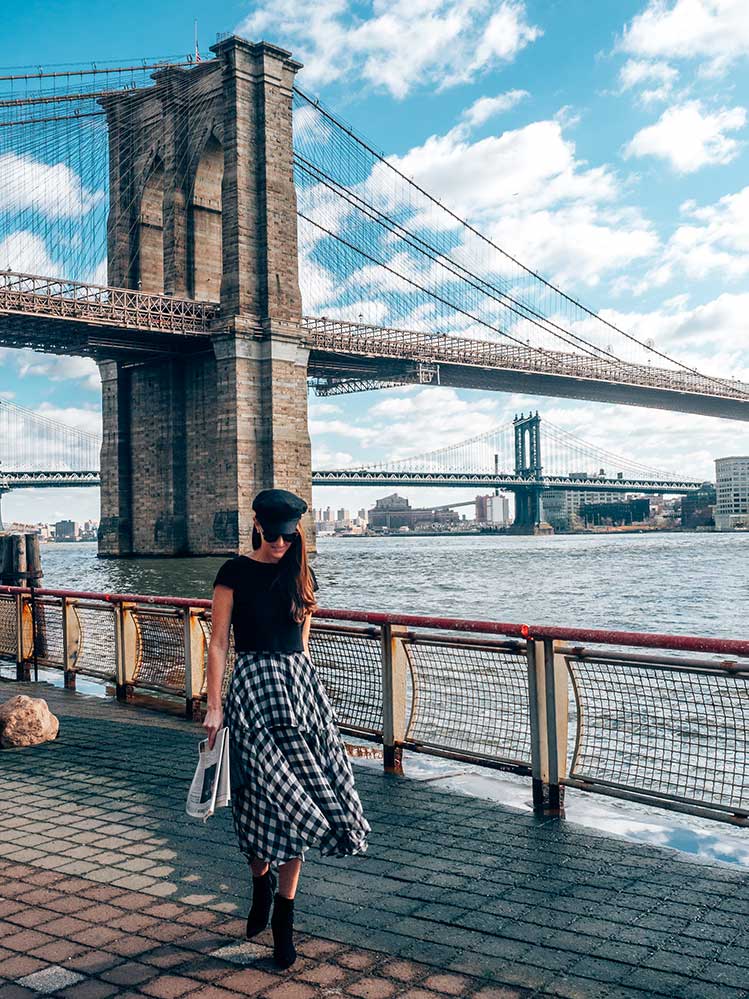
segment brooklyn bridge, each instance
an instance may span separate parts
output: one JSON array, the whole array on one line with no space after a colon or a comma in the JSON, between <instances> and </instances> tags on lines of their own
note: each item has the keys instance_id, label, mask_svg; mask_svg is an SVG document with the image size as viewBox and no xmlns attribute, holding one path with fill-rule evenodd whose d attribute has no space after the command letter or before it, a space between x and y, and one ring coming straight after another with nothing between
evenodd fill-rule
<instances>
[{"instance_id":1,"label":"brooklyn bridge","mask_svg":"<svg viewBox=\"0 0 749 999\"><path fill-rule=\"evenodd\" d=\"M102 377L103 434L100 461L79 472L100 477L102 502L99 550L102 555L235 552L249 544L251 497L269 485L285 486L311 499L311 486L351 472L312 469L307 414L307 387L325 396L413 383L604 401L742 420L749 420L749 387L723 372L711 375L608 321L540 277L420 188L339 117L295 85L298 64L285 49L228 35L216 43L207 61L78 68L2 77L0 95L0 345L95 358ZM488 484L512 488L532 497L555 485L531 449L511 466L484 469ZM696 485L684 479L624 473L605 488L645 491L644 479L683 493ZM65 468L49 468L46 484L63 484Z\"/></svg>"}]
</instances>

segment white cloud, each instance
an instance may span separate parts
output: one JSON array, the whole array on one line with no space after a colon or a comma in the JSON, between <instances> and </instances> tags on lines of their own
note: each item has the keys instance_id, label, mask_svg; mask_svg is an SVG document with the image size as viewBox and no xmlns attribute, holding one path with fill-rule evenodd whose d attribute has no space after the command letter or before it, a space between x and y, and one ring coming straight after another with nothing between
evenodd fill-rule
<instances>
[{"instance_id":1,"label":"white cloud","mask_svg":"<svg viewBox=\"0 0 749 999\"><path fill-rule=\"evenodd\" d=\"M693 172L707 165L726 164L735 158L740 148L739 142L725 133L742 129L746 122L746 109L742 107L723 108L713 113L704 110L700 101L694 100L666 109L657 123L638 131L623 151L626 157L653 156L667 161L675 172L683 174Z\"/></svg>"},{"instance_id":2,"label":"white cloud","mask_svg":"<svg viewBox=\"0 0 749 999\"><path fill-rule=\"evenodd\" d=\"M82 387L98 394L101 390L101 381L97 366L93 359L84 357L46 354L26 348L0 348L0 366L12 365L20 378L31 376L43 377L53 382L75 381L80 383Z\"/></svg>"},{"instance_id":3,"label":"white cloud","mask_svg":"<svg viewBox=\"0 0 749 999\"><path fill-rule=\"evenodd\" d=\"M514 107L521 101L529 96L526 90L512 90L493 97L483 97L478 99L468 108L463 113L463 120L470 127L477 127L496 115L504 113Z\"/></svg>"},{"instance_id":4,"label":"white cloud","mask_svg":"<svg viewBox=\"0 0 749 999\"><path fill-rule=\"evenodd\" d=\"M3 183L0 189L0 211L17 212L32 209L51 219L78 218L86 214L102 202L105 196L102 191L93 191L84 187L79 176L66 163L49 164L43 163L26 154L19 155L13 152L0 154L0 173L3 177Z\"/></svg>"},{"instance_id":5,"label":"white cloud","mask_svg":"<svg viewBox=\"0 0 749 999\"><path fill-rule=\"evenodd\" d=\"M357 419L313 420L310 424L310 432L316 438L327 435L358 441L360 450L353 460L354 464L404 458L417 453L424 453L461 440L465 437L494 429L498 424L498 414L506 400L506 396L496 395L481 397L474 393L466 400L454 389L442 387L418 388L407 386L379 394L366 412ZM335 449L335 444L326 439L319 443L330 451Z\"/></svg>"},{"instance_id":6,"label":"white cloud","mask_svg":"<svg viewBox=\"0 0 749 999\"><path fill-rule=\"evenodd\" d=\"M742 381L749 381L749 347L746 336L746 317L749 312L749 292L735 294L725 293L706 303L689 308L684 305L667 310L655 310L647 313L625 312L607 309L601 310L601 316L620 328L629 331L643 341L654 340L656 348L677 357L684 364L693 366L705 374L721 378L736 378Z\"/></svg>"},{"instance_id":7,"label":"white cloud","mask_svg":"<svg viewBox=\"0 0 749 999\"><path fill-rule=\"evenodd\" d=\"M45 418L72 428L86 432L98 437L102 436L102 415L99 409L69 406L61 407L47 403L43 403L36 408L36 412Z\"/></svg>"},{"instance_id":8,"label":"white cloud","mask_svg":"<svg viewBox=\"0 0 749 999\"><path fill-rule=\"evenodd\" d=\"M648 105L660 100L665 100L670 96L673 86L679 75L678 71L666 62L629 59L621 69L619 75L620 83L622 90L639 89L639 99L643 104ZM644 87L647 83L655 86Z\"/></svg>"},{"instance_id":9,"label":"white cloud","mask_svg":"<svg viewBox=\"0 0 749 999\"><path fill-rule=\"evenodd\" d=\"M636 16L625 29L619 43L621 49L634 55L651 59L666 58L684 58L706 60L707 71L713 74L722 73L735 61L749 54L749 8L744 0L650 0L644 11Z\"/></svg>"},{"instance_id":10,"label":"white cloud","mask_svg":"<svg viewBox=\"0 0 749 999\"><path fill-rule=\"evenodd\" d=\"M607 166L591 166L576 157L575 143L565 136L565 122L556 119L537 122L471 143L459 127L445 134L432 136L403 156L390 158L394 166L469 221L519 260L532 261L535 268L553 281L597 284L603 275L651 255L659 244L653 228L636 210L619 205L620 190L617 178ZM461 259L465 248L466 266L470 264L467 245L452 252L453 259ZM425 228L431 226L435 213L424 219Z\"/></svg>"},{"instance_id":11,"label":"white cloud","mask_svg":"<svg viewBox=\"0 0 749 999\"><path fill-rule=\"evenodd\" d=\"M50 258L45 240L32 232L25 230L21 230L9 234L6 238L0 241L0 270L9 270L25 274L37 274L49 277L60 277L59 266Z\"/></svg>"},{"instance_id":12,"label":"white cloud","mask_svg":"<svg viewBox=\"0 0 749 999\"><path fill-rule=\"evenodd\" d=\"M642 291L655 286L662 286L680 274L691 280L718 279L725 281L733 281L749 276L749 186L734 194L726 195L713 205L698 207L691 201L681 206L681 213L687 220L677 227L660 257L658 265L647 274L638 290Z\"/></svg>"},{"instance_id":13,"label":"white cloud","mask_svg":"<svg viewBox=\"0 0 749 999\"><path fill-rule=\"evenodd\" d=\"M434 0L372 0L366 16L358 17L346 0L319 0L313 14L296 0L261 0L258 6L237 28L238 33L260 38L279 30L305 66L304 80L315 87L346 78L361 78L365 83L401 99L418 86L444 88L471 81L483 72L514 59L518 52L542 35L540 29L528 23L524 0Z\"/></svg>"}]
</instances>

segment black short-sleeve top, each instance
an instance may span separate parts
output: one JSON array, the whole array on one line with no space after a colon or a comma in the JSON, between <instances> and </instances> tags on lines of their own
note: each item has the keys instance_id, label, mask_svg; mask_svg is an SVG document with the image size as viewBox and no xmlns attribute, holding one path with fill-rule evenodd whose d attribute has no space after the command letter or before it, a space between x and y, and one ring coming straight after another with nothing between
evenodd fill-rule
<instances>
[{"instance_id":1,"label":"black short-sleeve top","mask_svg":"<svg viewBox=\"0 0 749 999\"><path fill-rule=\"evenodd\" d=\"M279 564L262 562L240 555L225 562L218 571L214 584L226 586L233 590L232 624L236 652L303 652L302 625L293 620L287 598L279 587L273 585L279 574ZM314 590L318 589L314 574L310 569Z\"/></svg>"}]
</instances>

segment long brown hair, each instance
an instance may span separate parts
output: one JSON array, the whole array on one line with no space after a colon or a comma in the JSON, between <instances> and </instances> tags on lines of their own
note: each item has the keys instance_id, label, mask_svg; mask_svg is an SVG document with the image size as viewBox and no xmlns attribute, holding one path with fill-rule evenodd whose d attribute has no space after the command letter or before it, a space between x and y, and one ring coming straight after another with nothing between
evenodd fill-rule
<instances>
[{"instance_id":1,"label":"long brown hair","mask_svg":"<svg viewBox=\"0 0 749 999\"><path fill-rule=\"evenodd\" d=\"M314 578L307 559L305 536L302 526L298 524L296 530L296 537L280 561L278 574L273 582L273 586L280 588L288 598L291 618L298 623L303 623L308 614L312 613L317 607L313 585ZM252 545L255 550L259 549L262 543L262 537L254 526L252 536Z\"/></svg>"}]
</instances>

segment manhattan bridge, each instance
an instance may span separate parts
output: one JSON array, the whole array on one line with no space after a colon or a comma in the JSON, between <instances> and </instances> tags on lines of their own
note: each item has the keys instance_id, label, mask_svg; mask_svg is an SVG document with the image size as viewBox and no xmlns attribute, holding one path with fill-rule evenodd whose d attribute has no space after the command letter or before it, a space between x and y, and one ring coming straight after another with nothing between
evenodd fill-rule
<instances>
[{"instance_id":1,"label":"manhattan bridge","mask_svg":"<svg viewBox=\"0 0 749 999\"><path fill-rule=\"evenodd\" d=\"M542 513L541 498L546 491L560 491L654 494L695 492L701 484L696 480L646 466L591 445L563 429L544 421L543 444L539 414L529 414L481 435L439 449L397 461L364 464L342 469L312 469L312 484L319 486L413 486L509 491L515 495L515 525L531 529L539 523ZM101 437L93 433L70 427L7 401L0 401L0 495L17 488L53 488L100 485L99 460Z\"/></svg>"},{"instance_id":2,"label":"manhattan bridge","mask_svg":"<svg viewBox=\"0 0 749 999\"><path fill-rule=\"evenodd\" d=\"M0 345L95 358L102 376L103 420L101 463L61 453L54 468L41 448L35 468L14 467L11 453L3 457L4 488L19 485L18 475L37 475L36 484L61 484L67 472L102 477L101 554L207 553L237 550L250 536L245 497L268 485L282 485L309 497L312 483L352 480L350 470L311 468L305 389L332 395L414 383L604 401L742 420L749 420L749 387L726 372L703 373L678 354L617 326L549 282L426 192L339 116L295 84L300 64L279 47L226 35L212 47L213 58L121 66L92 64L0 77ZM551 478L587 470L618 489L689 491L695 485L682 477L638 468L621 459L581 463L546 431L547 453L518 454L518 429L510 432L513 462L499 461L505 444L485 442L489 465L441 467L451 482L469 474L487 475L496 486L552 488ZM419 459L392 474L419 473Z\"/></svg>"}]
</instances>

